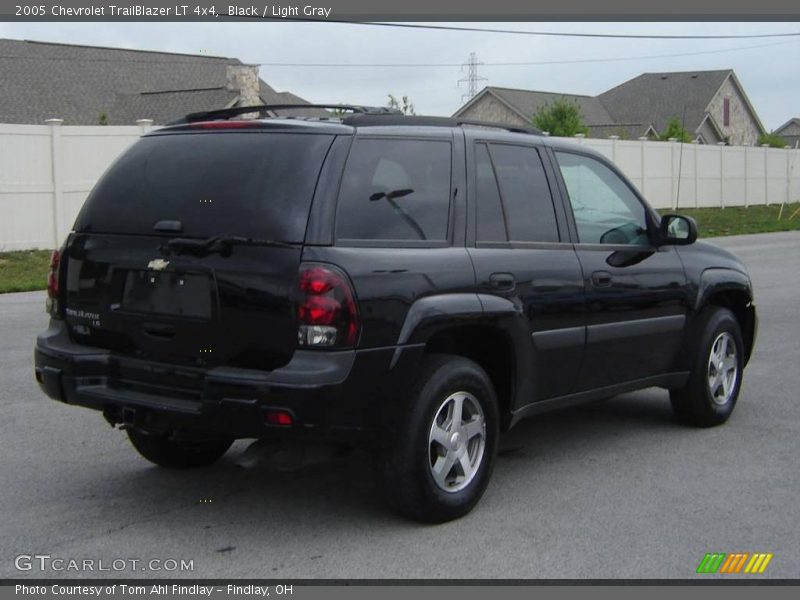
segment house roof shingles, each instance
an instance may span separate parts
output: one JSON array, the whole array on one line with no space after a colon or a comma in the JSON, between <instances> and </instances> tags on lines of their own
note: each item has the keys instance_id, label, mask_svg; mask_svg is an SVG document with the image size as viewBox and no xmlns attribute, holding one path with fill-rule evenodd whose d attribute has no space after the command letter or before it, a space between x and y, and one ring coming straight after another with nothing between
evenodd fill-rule
<instances>
[{"instance_id":1,"label":"house roof shingles","mask_svg":"<svg viewBox=\"0 0 800 600\"><path fill-rule=\"evenodd\" d=\"M542 105L559 100L566 100L577 104L587 125L596 125L613 123L611 116L597 98L589 96L525 90L507 88L491 87L491 91L527 118L531 118Z\"/></svg>"},{"instance_id":2,"label":"house roof shingles","mask_svg":"<svg viewBox=\"0 0 800 600\"><path fill-rule=\"evenodd\" d=\"M109 124L132 124L139 118L150 118L161 124L190 112L226 108L239 94L226 88L227 66L244 64L236 58L171 53L0 39L0 123L42 123L49 118L62 118L67 125L96 125L104 113ZM268 103L286 102L285 97L262 81L261 90L263 100ZM292 102L308 103L294 95Z\"/></svg>"},{"instance_id":3,"label":"house roof shingles","mask_svg":"<svg viewBox=\"0 0 800 600\"><path fill-rule=\"evenodd\" d=\"M616 122L626 123L651 122L659 131L665 128L669 119L676 116L683 119L685 113L685 128L693 132L699 127L705 117L706 108L727 77L731 74L731 70L658 73L645 73L621 84L601 94L597 97Z\"/></svg>"},{"instance_id":4,"label":"house roof shingles","mask_svg":"<svg viewBox=\"0 0 800 600\"><path fill-rule=\"evenodd\" d=\"M707 116L706 110L717 92L729 76L736 79L732 69L721 70L654 73L645 73L623 83L597 96L592 96L492 87L484 88L480 94L457 111L456 115L468 111L470 106L484 94L493 94L527 120L531 119L543 105L554 100L563 99L577 104L592 135L604 136L618 134L633 138L645 135L651 127L658 131L663 130L672 116L682 119L688 131L697 131ZM762 129L758 116L748 104L758 125Z\"/></svg>"}]
</instances>

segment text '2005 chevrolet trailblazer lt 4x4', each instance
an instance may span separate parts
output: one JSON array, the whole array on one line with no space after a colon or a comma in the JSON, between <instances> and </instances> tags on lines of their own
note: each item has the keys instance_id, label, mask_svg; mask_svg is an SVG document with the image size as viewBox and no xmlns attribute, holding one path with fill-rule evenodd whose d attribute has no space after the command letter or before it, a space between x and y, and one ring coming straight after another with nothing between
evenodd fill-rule
<instances>
[{"instance_id":1,"label":"text '2005 chevrolet trailblazer lt 4x4'","mask_svg":"<svg viewBox=\"0 0 800 600\"><path fill-rule=\"evenodd\" d=\"M751 283L742 263L726 251L698 242L695 222L679 215L658 215L614 166L597 153L523 129L353 107L340 119L236 118L244 112L265 114L271 107L247 107L192 115L143 137L115 162L88 197L63 248L53 254L49 286L50 327L38 336L35 352L36 379L51 398L101 411L112 425L122 425L137 451L157 465L176 468L208 465L223 455L236 438L322 440L368 444L385 497L401 514L436 523L464 515L479 501L490 479L500 433L527 416L650 386L667 388L677 418L698 427L725 423L734 409L754 342L756 322Z\"/></svg>"}]
</instances>

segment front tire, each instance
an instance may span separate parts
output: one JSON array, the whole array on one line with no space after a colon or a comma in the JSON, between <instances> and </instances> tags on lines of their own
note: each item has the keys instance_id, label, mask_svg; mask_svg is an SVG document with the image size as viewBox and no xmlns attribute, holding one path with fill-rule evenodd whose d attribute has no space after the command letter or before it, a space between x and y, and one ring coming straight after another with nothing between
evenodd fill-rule
<instances>
[{"instance_id":1,"label":"front tire","mask_svg":"<svg viewBox=\"0 0 800 600\"><path fill-rule=\"evenodd\" d=\"M427 523L440 523L458 518L468 513L481 498L489 482L497 449L499 426L497 399L489 377L479 365L463 357L446 355L433 355L427 359L412 390L411 402L402 415L396 416L392 432L386 431L389 442L385 448L379 468L380 481L389 504L404 516Z\"/></svg>"},{"instance_id":2,"label":"front tire","mask_svg":"<svg viewBox=\"0 0 800 600\"><path fill-rule=\"evenodd\" d=\"M675 414L682 421L688 424L701 427L708 427L721 424L728 420L734 409L740 392L744 365L744 346L738 321L730 310L720 307L709 307L700 315L700 327L696 336L691 375L685 387L670 392L671 403Z\"/></svg>"},{"instance_id":3,"label":"front tire","mask_svg":"<svg viewBox=\"0 0 800 600\"><path fill-rule=\"evenodd\" d=\"M222 457L234 441L229 439L192 441L186 440L175 440L165 435L148 432L133 428L127 428L127 432L130 442L142 457L159 466L174 469L182 469L193 468L210 465Z\"/></svg>"}]
</instances>

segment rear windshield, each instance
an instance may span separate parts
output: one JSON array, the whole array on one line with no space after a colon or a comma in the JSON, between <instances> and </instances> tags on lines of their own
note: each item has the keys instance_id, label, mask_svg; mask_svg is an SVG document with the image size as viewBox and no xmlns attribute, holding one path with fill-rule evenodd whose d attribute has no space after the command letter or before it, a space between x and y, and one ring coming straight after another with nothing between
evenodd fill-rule
<instances>
[{"instance_id":1,"label":"rear windshield","mask_svg":"<svg viewBox=\"0 0 800 600\"><path fill-rule=\"evenodd\" d=\"M76 231L134 234L154 234L154 224L163 220L181 221L183 236L232 235L292 242L303 242L311 200L318 175L333 136L314 134L248 132L202 133L158 135L141 139L119 158L99 181L83 206L75 225Z\"/></svg>"}]
</instances>

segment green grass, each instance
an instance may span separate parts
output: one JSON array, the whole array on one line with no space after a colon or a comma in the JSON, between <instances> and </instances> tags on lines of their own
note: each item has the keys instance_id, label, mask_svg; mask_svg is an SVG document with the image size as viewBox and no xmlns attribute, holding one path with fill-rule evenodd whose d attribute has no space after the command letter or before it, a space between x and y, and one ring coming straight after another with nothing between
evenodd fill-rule
<instances>
[{"instance_id":1,"label":"green grass","mask_svg":"<svg viewBox=\"0 0 800 600\"><path fill-rule=\"evenodd\" d=\"M800 212L792 220L788 218L800 208L800 203L793 203L784 205L782 217L778 220L780 205L741 207L691 209L679 207L675 212L693 217L698 222L699 237L710 237L783 231L800 230ZM663 209L661 213L672 212Z\"/></svg>"},{"instance_id":2,"label":"green grass","mask_svg":"<svg viewBox=\"0 0 800 600\"><path fill-rule=\"evenodd\" d=\"M694 217L698 223L699 235L704 238L720 236L795 230L800 230L800 212L793 219L788 218L800 208L800 203L786 204L781 219L777 220L781 205L742 207L690 209L686 208L678 208L678 213ZM45 289L50 255L50 250L35 250L0 253L0 293L27 291Z\"/></svg>"},{"instance_id":3,"label":"green grass","mask_svg":"<svg viewBox=\"0 0 800 600\"><path fill-rule=\"evenodd\" d=\"M51 250L31 250L0 253L0 293L27 291L45 289Z\"/></svg>"}]
</instances>

